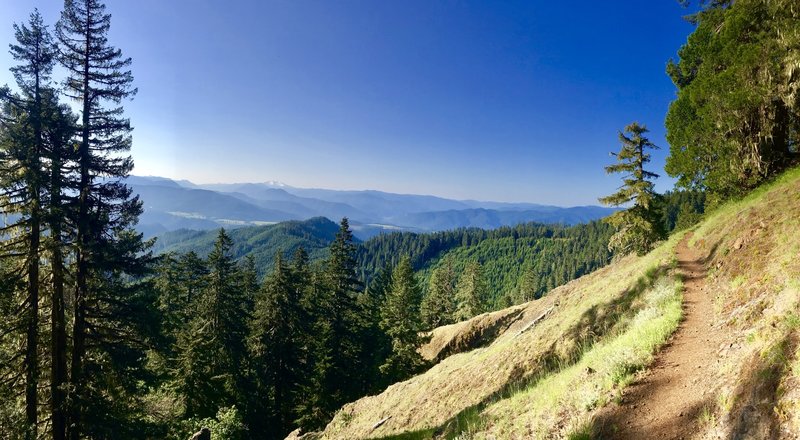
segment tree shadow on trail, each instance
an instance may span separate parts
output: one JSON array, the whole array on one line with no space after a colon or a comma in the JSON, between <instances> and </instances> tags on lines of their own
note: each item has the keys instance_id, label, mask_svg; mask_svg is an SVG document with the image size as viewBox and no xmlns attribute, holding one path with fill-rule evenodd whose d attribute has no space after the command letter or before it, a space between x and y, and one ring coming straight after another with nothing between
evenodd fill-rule
<instances>
[{"instance_id":1,"label":"tree shadow on trail","mask_svg":"<svg viewBox=\"0 0 800 440\"><path fill-rule=\"evenodd\" d=\"M798 344L797 337L790 331L778 342L763 353L754 353L746 363L743 369L743 374L732 394L733 401L737 403L727 416L727 422L733 427L727 435L727 439L736 440L753 438L776 439L780 437L780 426L774 411L779 399L778 391L782 375L788 361L796 351Z\"/></svg>"}]
</instances>

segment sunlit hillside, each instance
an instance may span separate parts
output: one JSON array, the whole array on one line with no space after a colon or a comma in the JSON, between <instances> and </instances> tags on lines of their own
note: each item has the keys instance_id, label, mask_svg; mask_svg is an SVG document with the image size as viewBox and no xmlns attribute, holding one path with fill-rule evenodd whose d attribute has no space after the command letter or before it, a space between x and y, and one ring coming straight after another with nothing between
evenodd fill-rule
<instances>
[{"instance_id":1,"label":"sunlit hillside","mask_svg":"<svg viewBox=\"0 0 800 440\"><path fill-rule=\"evenodd\" d=\"M691 231L678 233L644 257L630 256L550 292L546 297L519 307L475 318L469 322L436 330L427 355L433 359L448 343L500 322L504 330L489 343L473 337L474 343L451 344L454 352L425 373L393 385L381 393L344 406L322 434L322 438L590 438L601 430L615 430L606 424L606 415L625 401L626 387L647 376L648 367L681 322L683 282L675 251L682 244L705 264L705 293L714 302L713 325L721 343L713 348L714 358L702 360L715 366L715 375L698 377L709 391L693 414L680 414L687 423L696 425L698 437L751 438L796 438L800 431L799 359L798 355L800 280L800 170L795 169L744 199L723 205Z\"/></svg>"}]
</instances>

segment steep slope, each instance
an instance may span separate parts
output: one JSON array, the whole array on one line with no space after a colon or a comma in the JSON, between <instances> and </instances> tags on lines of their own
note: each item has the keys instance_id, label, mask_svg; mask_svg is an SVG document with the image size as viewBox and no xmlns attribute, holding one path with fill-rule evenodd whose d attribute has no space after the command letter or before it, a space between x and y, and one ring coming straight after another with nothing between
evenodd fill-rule
<instances>
[{"instance_id":1,"label":"steep slope","mask_svg":"<svg viewBox=\"0 0 800 440\"><path fill-rule=\"evenodd\" d=\"M658 355L649 371L627 389L619 400L620 405L611 405L597 416L594 422L596 433L599 437L632 440L640 438L642 432L657 432L660 438L687 438L697 429L690 421L696 420L703 410L707 410L709 396L706 382L696 379L700 377L710 377L719 366L718 362L708 362L716 357L717 347L723 343L723 334L713 324L714 315L713 298L706 290L706 272L703 260L697 251L688 247L688 240L683 240L677 250L678 267L684 280L684 319L666 347Z\"/></svg>"},{"instance_id":2,"label":"steep slope","mask_svg":"<svg viewBox=\"0 0 800 440\"><path fill-rule=\"evenodd\" d=\"M645 258L629 257L557 289L540 300L528 303L519 319L488 346L448 357L423 374L391 386L378 396L367 397L344 407L327 427L324 438L370 438L416 432L424 438L458 428L460 420L481 409L495 400L535 382L540 378L574 363L588 347L622 331L638 312L651 309L651 303L662 297L672 298L673 282L667 272L675 242L671 242ZM373 430L375 423L389 417L381 426ZM660 288L652 288L658 280Z\"/></svg>"},{"instance_id":3,"label":"steep slope","mask_svg":"<svg viewBox=\"0 0 800 440\"><path fill-rule=\"evenodd\" d=\"M393 385L377 396L370 396L344 406L319 437L333 439L384 438L614 438L667 438L671 434L692 438L797 438L800 434L800 311L800 169L796 169L741 201L728 204L710 214L688 237L679 233L644 257L630 256L550 292L545 298L497 315L511 320L494 340L460 345L451 342L475 330L479 317L457 329L436 329L443 336L426 356L442 360L425 373ZM648 393L636 393L641 387L660 386L678 391L683 383L703 389L693 405L665 405L664 414L636 410L661 405ZM670 364L685 380L653 383L677 343L713 344L688 353L694 358ZM667 347L659 351L680 324L684 312L687 319ZM683 301L683 277L688 288L685 299L701 309L697 310ZM641 414L644 420L619 417L623 413ZM456 347L450 356L440 354L445 346ZM681 431L669 430L680 419ZM653 370L646 369L656 359Z\"/></svg>"}]
</instances>

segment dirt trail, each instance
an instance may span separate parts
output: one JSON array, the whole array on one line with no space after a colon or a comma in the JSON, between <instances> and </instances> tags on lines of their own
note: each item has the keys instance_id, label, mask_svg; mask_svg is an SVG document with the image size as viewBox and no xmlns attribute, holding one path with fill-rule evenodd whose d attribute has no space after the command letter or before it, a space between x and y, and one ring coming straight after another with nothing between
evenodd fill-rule
<instances>
[{"instance_id":1,"label":"dirt trail","mask_svg":"<svg viewBox=\"0 0 800 440\"><path fill-rule=\"evenodd\" d=\"M669 341L660 351L647 373L627 388L624 392L621 404L611 406L599 415L596 425L600 432L599 438L632 440L637 439L688 439L696 432L701 413L705 407L713 408L714 396L709 385L717 367L717 352L722 336L713 328L713 293L707 289L705 281L706 271L704 264L698 253L687 246L690 235L681 241L677 248L678 267L685 279L684 302L684 320Z\"/></svg>"}]
</instances>

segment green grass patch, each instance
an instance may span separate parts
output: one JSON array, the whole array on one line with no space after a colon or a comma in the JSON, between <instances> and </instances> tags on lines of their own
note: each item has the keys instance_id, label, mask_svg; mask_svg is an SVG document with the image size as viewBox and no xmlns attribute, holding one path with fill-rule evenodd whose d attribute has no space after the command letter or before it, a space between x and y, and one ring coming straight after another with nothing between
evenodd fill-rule
<instances>
[{"instance_id":1,"label":"green grass patch","mask_svg":"<svg viewBox=\"0 0 800 440\"><path fill-rule=\"evenodd\" d=\"M458 433L467 438L528 438L544 438L559 426L566 427L562 437L578 439L591 438L592 426L587 421L590 414L607 403L609 396L617 393L634 379L635 375L652 361L653 355L674 331L682 318L682 283L671 277L661 277L643 296L644 306L629 319L624 330L588 348L577 362L559 371L541 378L534 383L508 397L487 406L480 415L485 421L474 424L478 429L466 429Z\"/></svg>"}]
</instances>

